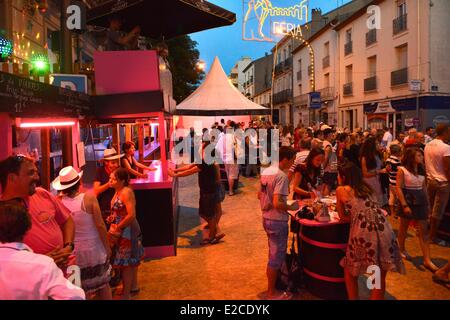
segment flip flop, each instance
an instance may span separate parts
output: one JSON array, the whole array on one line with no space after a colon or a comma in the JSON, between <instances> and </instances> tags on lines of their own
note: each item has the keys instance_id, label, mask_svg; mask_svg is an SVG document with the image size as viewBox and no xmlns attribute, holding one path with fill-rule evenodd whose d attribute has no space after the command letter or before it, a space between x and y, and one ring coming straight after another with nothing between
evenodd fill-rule
<instances>
[{"instance_id":1,"label":"flip flop","mask_svg":"<svg viewBox=\"0 0 450 320\"><path fill-rule=\"evenodd\" d=\"M132 289L130 292L131 295L135 295L139 294L140 290L140 288L135 288L137 289Z\"/></svg>"},{"instance_id":2,"label":"flip flop","mask_svg":"<svg viewBox=\"0 0 450 320\"><path fill-rule=\"evenodd\" d=\"M441 278L441 277L435 274L432 277L433 281L434 281L440 284L450 284L450 279Z\"/></svg>"},{"instance_id":3,"label":"flip flop","mask_svg":"<svg viewBox=\"0 0 450 320\"><path fill-rule=\"evenodd\" d=\"M224 237L225 237L225 234L223 233L216 235L214 239L213 237L212 241L211 239L209 243L211 244L215 244L219 243L220 240Z\"/></svg>"},{"instance_id":4,"label":"flip flop","mask_svg":"<svg viewBox=\"0 0 450 320\"><path fill-rule=\"evenodd\" d=\"M439 268L437 267L433 268L433 267L423 264L422 264L424 267L434 274L435 272L439 270Z\"/></svg>"},{"instance_id":5,"label":"flip flop","mask_svg":"<svg viewBox=\"0 0 450 320\"><path fill-rule=\"evenodd\" d=\"M267 300L291 300L293 298L293 294L289 292L284 291L281 295L270 298Z\"/></svg>"},{"instance_id":6,"label":"flip flop","mask_svg":"<svg viewBox=\"0 0 450 320\"><path fill-rule=\"evenodd\" d=\"M200 242L200 246L201 244L202 246L210 244L212 240L208 238L204 239Z\"/></svg>"}]
</instances>

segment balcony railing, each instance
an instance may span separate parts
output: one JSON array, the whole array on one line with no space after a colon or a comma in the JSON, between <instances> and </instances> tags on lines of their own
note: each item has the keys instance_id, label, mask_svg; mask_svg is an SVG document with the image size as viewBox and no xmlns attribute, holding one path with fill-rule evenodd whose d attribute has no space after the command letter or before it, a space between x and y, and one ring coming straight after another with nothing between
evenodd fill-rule
<instances>
[{"instance_id":1,"label":"balcony railing","mask_svg":"<svg viewBox=\"0 0 450 320\"><path fill-rule=\"evenodd\" d=\"M377 29L373 29L366 33L366 46L369 46L377 42Z\"/></svg>"},{"instance_id":2,"label":"balcony railing","mask_svg":"<svg viewBox=\"0 0 450 320\"><path fill-rule=\"evenodd\" d=\"M302 71L298 71L297 74L297 80L302 80Z\"/></svg>"},{"instance_id":3,"label":"balcony railing","mask_svg":"<svg viewBox=\"0 0 450 320\"><path fill-rule=\"evenodd\" d=\"M406 68L395 71L394 70L391 74L391 86L394 86L408 83L408 69Z\"/></svg>"},{"instance_id":4,"label":"balcony railing","mask_svg":"<svg viewBox=\"0 0 450 320\"><path fill-rule=\"evenodd\" d=\"M284 61L284 69L289 69L292 65L292 57L288 58Z\"/></svg>"},{"instance_id":5,"label":"balcony railing","mask_svg":"<svg viewBox=\"0 0 450 320\"><path fill-rule=\"evenodd\" d=\"M290 89L289 89L273 94L273 103L275 104L279 104L291 101L292 99L292 90Z\"/></svg>"},{"instance_id":6,"label":"balcony railing","mask_svg":"<svg viewBox=\"0 0 450 320\"><path fill-rule=\"evenodd\" d=\"M393 20L393 34L395 35L407 29L407 14L405 14Z\"/></svg>"},{"instance_id":7,"label":"balcony railing","mask_svg":"<svg viewBox=\"0 0 450 320\"><path fill-rule=\"evenodd\" d=\"M323 101L327 101L334 100L335 96L335 88L333 87L326 87L324 88L319 90L319 91L321 94L321 100Z\"/></svg>"},{"instance_id":8,"label":"balcony railing","mask_svg":"<svg viewBox=\"0 0 450 320\"><path fill-rule=\"evenodd\" d=\"M298 106L300 106L307 105L309 100L309 95L307 92L306 94L302 94L294 98L294 104Z\"/></svg>"},{"instance_id":9,"label":"balcony railing","mask_svg":"<svg viewBox=\"0 0 450 320\"><path fill-rule=\"evenodd\" d=\"M281 62L282 63L278 63L275 67L275 74L279 74L283 72L283 65L285 65Z\"/></svg>"},{"instance_id":10,"label":"balcony railing","mask_svg":"<svg viewBox=\"0 0 450 320\"><path fill-rule=\"evenodd\" d=\"M365 92L372 91L377 89L377 78L376 76L372 76L372 77L364 79L364 90Z\"/></svg>"},{"instance_id":11,"label":"balcony railing","mask_svg":"<svg viewBox=\"0 0 450 320\"><path fill-rule=\"evenodd\" d=\"M349 83L347 83L343 85L343 92L344 96L349 96L353 95L353 83L351 82Z\"/></svg>"},{"instance_id":12,"label":"balcony railing","mask_svg":"<svg viewBox=\"0 0 450 320\"><path fill-rule=\"evenodd\" d=\"M324 69L330 66L330 56L328 55L329 56L325 56L322 61L322 66Z\"/></svg>"},{"instance_id":13,"label":"balcony railing","mask_svg":"<svg viewBox=\"0 0 450 320\"><path fill-rule=\"evenodd\" d=\"M345 55L348 55L352 53L353 51L353 44L352 46L353 42L351 41L350 41L346 43L344 47L344 51Z\"/></svg>"}]
</instances>

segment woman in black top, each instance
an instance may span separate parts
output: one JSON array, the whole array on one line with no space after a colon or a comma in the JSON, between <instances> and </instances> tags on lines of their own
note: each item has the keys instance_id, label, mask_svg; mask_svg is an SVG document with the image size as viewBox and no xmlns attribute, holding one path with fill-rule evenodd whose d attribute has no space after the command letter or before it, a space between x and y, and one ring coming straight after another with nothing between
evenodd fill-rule
<instances>
[{"instance_id":1,"label":"woman in black top","mask_svg":"<svg viewBox=\"0 0 450 320\"><path fill-rule=\"evenodd\" d=\"M138 177L146 179L148 175L144 173L140 173L137 168L150 171L155 171L156 169L146 166L140 163L134 158L134 154L136 150L135 145L132 141L127 141L122 145L122 149L125 155L121 161L122 165L128 172L130 176L130 179L134 179Z\"/></svg>"},{"instance_id":2,"label":"woman in black top","mask_svg":"<svg viewBox=\"0 0 450 320\"><path fill-rule=\"evenodd\" d=\"M215 162L208 164L205 160L205 149L209 144L209 142L203 142L203 155L201 164L192 164L173 170L169 169L169 175L173 177L186 177L198 173L198 182L200 190L199 211L200 216L208 222L209 236L201 242L202 245L209 244L217 244L225 235L224 233L220 232L219 223L222 213L221 204L225 196L221 182L219 165Z\"/></svg>"},{"instance_id":3,"label":"woman in black top","mask_svg":"<svg viewBox=\"0 0 450 320\"><path fill-rule=\"evenodd\" d=\"M294 199L306 199L310 198L315 199L315 194L309 189L314 188L318 185L318 180L321 174L321 166L324 161L324 149L316 148L312 149L304 163L298 165L295 170L294 183L293 181L294 191Z\"/></svg>"},{"instance_id":4,"label":"woman in black top","mask_svg":"<svg viewBox=\"0 0 450 320\"><path fill-rule=\"evenodd\" d=\"M347 143L347 145L343 152L344 161L345 160L352 162L359 167L360 167L359 155L360 149L360 141L358 133L354 133L349 136L350 137Z\"/></svg>"}]
</instances>

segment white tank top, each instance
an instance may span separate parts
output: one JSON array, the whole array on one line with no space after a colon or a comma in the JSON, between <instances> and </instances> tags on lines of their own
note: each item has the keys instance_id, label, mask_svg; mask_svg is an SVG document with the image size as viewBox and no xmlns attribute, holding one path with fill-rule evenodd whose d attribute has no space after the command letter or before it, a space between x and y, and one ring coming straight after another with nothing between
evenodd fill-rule
<instances>
[{"instance_id":1,"label":"white tank top","mask_svg":"<svg viewBox=\"0 0 450 320\"><path fill-rule=\"evenodd\" d=\"M93 215L86 212L86 210L83 203L85 194L81 193L74 198L71 198L66 196L61 199L63 203L69 210L74 221L75 227L75 241L77 242L85 240L90 240L94 239L99 238L98 232L95 224Z\"/></svg>"},{"instance_id":2,"label":"white tank top","mask_svg":"<svg viewBox=\"0 0 450 320\"><path fill-rule=\"evenodd\" d=\"M415 175L402 166L400 166L399 169L403 169L402 170L404 174L404 186L406 189L417 190L421 190L423 187L423 185L425 178L423 175Z\"/></svg>"}]
</instances>

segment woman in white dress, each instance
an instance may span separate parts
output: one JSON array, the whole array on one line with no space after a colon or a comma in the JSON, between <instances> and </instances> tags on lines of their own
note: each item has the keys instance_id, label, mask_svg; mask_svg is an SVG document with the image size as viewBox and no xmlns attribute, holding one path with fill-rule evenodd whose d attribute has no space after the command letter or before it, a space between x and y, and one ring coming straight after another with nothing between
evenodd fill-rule
<instances>
[{"instance_id":1,"label":"woman in white dress","mask_svg":"<svg viewBox=\"0 0 450 320\"><path fill-rule=\"evenodd\" d=\"M111 290L109 285L111 268L110 263L111 250L107 238L107 233L98 202L94 194L88 193L81 193L80 189L82 173L78 173L73 167L69 166L61 170L58 177L52 183L54 189L60 191L62 203L70 210L75 226L74 255L75 253L77 264L81 270L81 281L82 287L85 291L87 296L92 296L96 293L101 300L112 300Z\"/></svg>"}]
</instances>

